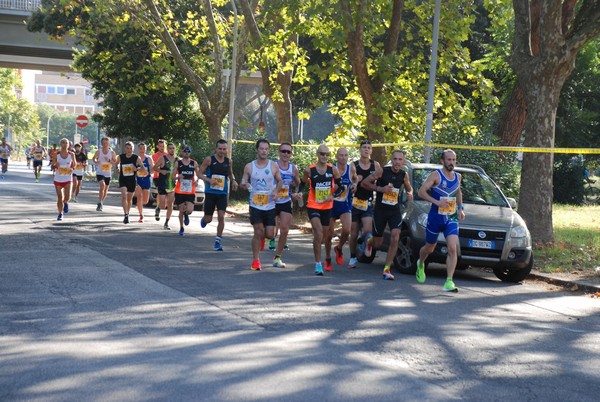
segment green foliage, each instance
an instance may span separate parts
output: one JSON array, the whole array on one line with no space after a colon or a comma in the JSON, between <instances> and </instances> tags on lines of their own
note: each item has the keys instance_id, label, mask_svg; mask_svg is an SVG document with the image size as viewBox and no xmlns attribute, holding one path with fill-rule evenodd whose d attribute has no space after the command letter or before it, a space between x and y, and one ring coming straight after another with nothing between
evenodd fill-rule
<instances>
[{"instance_id":1,"label":"green foliage","mask_svg":"<svg viewBox=\"0 0 600 402\"><path fill-rule=\"evenodd\" d=\"M553 174L553 202L563 204L582 205L584 197L584 182L583 167L579 158L568 155L555 155Z\"/></svg>"}]
</instances>

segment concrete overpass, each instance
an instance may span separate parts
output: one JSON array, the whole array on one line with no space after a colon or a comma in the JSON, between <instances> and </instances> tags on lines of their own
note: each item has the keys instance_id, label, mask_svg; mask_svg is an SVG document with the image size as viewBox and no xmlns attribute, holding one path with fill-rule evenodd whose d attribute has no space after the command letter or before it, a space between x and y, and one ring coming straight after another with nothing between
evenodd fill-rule
<instances>
[{"instance_id":1,"label":"concrete overpass","mask_svg":"<svg viewBox=\"0 0 600 402\"><path fill-rule=\"evenodd\" d=\"M33 33L28 31L26 27L26 21L33 11L40 7L40 0L0 0L0 67L52 71L70 71L70 67L73 57L73 44L50 40L45 33Z\"/></svg>"}]
</instances>

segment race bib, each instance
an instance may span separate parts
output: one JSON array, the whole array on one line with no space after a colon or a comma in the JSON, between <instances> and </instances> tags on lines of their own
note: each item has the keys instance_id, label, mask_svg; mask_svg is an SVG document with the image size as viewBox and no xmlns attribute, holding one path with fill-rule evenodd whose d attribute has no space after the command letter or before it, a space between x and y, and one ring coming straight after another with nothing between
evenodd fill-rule
<instances>
[{"instance_id":1,"label":"race bib","mask_svg":"<svg viewBox=\"0 0 600 402\"><path fill-rule=\"evenodd\" d=\"M73 171L72 168L68 167L59 167L58 171L59 175L71 175Z\"/></svg>"},{"instance_id":2,"label":"race bib","mask_svg":"<svg viewBox=\"0 0 600 402\"><path fill-rule=\"evenodd\" d=\"M215 181L215 185L211 184L211 188L215 190L220 190L220 191L224 190L225 184L225 176L221 175L213 175L212 174L211 179Z\"/></svg>"},{"instance_id":3,"label":"race bib","mask_svg":"<svg viewBox=\"0 0 600 402\"><path fill-rule=\"evenodd\" d=\"M355 197L353 200L352 206L357 209L359 210L366 211L368 208L368 200L365 200Z\"/></svg>"},{"instance_id":4,"label":"race bib","mask_svg":"<svg viewBox=\"0 0 600 402\"><path fill-rule=\"evenodd\" d=\"M329 182L325 183L317 183L317 184L314 190L315 198L315 202L320 203L324 203L328 200L327 199L331 194L331 184L332 183Z\"/></svg>"},{"instance_id":5,"label":"race bib","mask_svg":"<svg viewBox=\"0 0 600 402\"><path fill-rule=\"evenodd\" d=\"M148 171L146 170L138 170L137 172L137 176L140 177L144 177L148 176Z\"/></svg>"},{"instance_id":6,"label":"race bib","mask_svg":"<svg viewBox=\"0 0 600 402\"><path fill-rule=\"evenodd\" d=\"M180 191L183 193L192 193L193 191L193 181L189 179L184 179L180 180Z\"/></svg>"},{"instance_id":7,"label":"race bib","mask_svg":"<svg viewBox=\"0 0 600 402\"><path fill-rule=\"evenodd\" d=\"M252 202L254 205L261 206L267 206L269 202L269 193L267 192L254 192L252 196Z\"/></svg>"},{"instance_id":8,"label":"race bib","mask_svg":"<svg viewBox=\"0 0 600 402\"><path fill-rule=\"evenodd\" d=\"M43 155L41 154L35 154L34 156L36 160L41 161L43 157Z\"/></svg>"},{"instance_id":9,"label":"race bib","mask_svg":"<svg viewBox=\"0 0 600 402\"><path fill-rule=\"evenodd\" d=\"M123 164L122 167L122 172L123 176L133 176L135 173L136 172L135 167L133 164Z\"/></svg>"},{"instance_id":10,"label":"race bib","mask_svg":"<svg viewBox=\"0 0 600 402\"><path fill-rule=\"evenodd\" d=\"M440 200L444 201L444 200L448 201L449 205L447 208L438 207L438 213L441 215L451 215L455 213L456 211L456 198L454 197L441 197Z\"/></svg>"},{"instance_id":11,"label":"race bib","mask_svg":"<svg viewBox=\"0 0 600 402\"><path fill-rule=\"evenodd\" d=\"M7 153L3 152L1 155L1 156L3 159L7 159L8 157Z\"/></svg>"},{"instance_id":12,"label":"race bib","mask_svg":"<svg viewBox=\"0 0 600 402\"><path fill-rule=\"evenodd\" d=\"M75 171L80 172L84 171L83 170L83 164L79 163L78 162L75 168Z\"/></svg>"},{"instance_id":13,"label":"race bib","mask_svg":"<svg viewBox=\"0 0 600 402\"><path fill-rule=\"evenodd\" d=\"M393 191L388 193L383 193L382 202L382 204L391 205L397 205L398 203L399 189L397 188L393 188Z\"/></svg>"},{"instance_id":14,"label":"race bib","mask_svg":"<svg viewBox=\"0 0 600 402\"><path fill-rule=\"evenodd\" d=\"M109 163L102 163L101 166L101 170L104 171L109 171L111 170L111 166L113 166Z\"/></svg>"},{"instance_id":15,"label":"race bib","mask_svg":"<svg viewBox=\"0 0 600 402\"><path fill-rule=\"evenodd\" d=\"M348 188L350 187L346 187L344 190L338 197L334 198L335 201L344 202L347 200Z\"/></svg>"},{"instance_id":16,"label":"race bib","mask_svg":"<svg viewBox=\"0 0 600 402\"><path fill-rule=\"evenodd\" d=\"M280 199L284 199L289 197L289 186L283 185L279 190L277 194L278 198Z\"/></svg>"}]
</instances>

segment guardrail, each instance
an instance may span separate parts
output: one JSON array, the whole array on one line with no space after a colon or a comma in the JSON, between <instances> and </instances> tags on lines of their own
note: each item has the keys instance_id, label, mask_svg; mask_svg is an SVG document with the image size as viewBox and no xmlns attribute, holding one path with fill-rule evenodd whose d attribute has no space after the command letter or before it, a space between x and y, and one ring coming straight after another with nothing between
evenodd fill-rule
<instances>
[{"instance_id":1,"label":"guardrail","mask_svg":"<svg viewBox=\"0 0 600 402\"><path fill-rule=\"evenodd\" d=\"M33 11L41 7L41 0L0 0L0 9Z\"/></svg>"}]
</instances>

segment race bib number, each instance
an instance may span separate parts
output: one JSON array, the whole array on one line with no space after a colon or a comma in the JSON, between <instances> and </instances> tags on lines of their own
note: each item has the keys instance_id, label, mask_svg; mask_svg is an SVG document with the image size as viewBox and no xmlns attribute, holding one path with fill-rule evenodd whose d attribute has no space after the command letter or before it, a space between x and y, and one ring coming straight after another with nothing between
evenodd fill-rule
<instances>
[{"instance_id":1,"label":"race bib number","mask_svg":"<svg viewBox=\"0 0 600 402\"><path fill-rule=\"evenodd\" d=\"M315 202L319 203L323 203L327 201L327 199L331 194L331 182L328 182L324 183L317 183L315 188L314 190L315 198Z\"/></svg>"},{"instance_id":2,"label":"race bib number","mask_svg":"<svg viewBox=\"0 0 600 402\"><path fill-rule=\"evenodd\" d=\"M451 215L455 213L456 211L456 198L454 197L441 197L440 200L443 201L448 201L449 205L447 208L438 207L438 211L440 215Z\"/></svg>"},{"instance_id":3,"label":"race bib number","mask_svg":"<svg viewBox=\"0 0 600 402\"><path fill-rule=\"evenodd\" d=\"M211 178L215 183L215 185L211 184L211 188L215 190L220 190L220 191L224 190L225 184L225 176L221 175L212 175Z\"/></svg>"},{"instance_id":4,"label":"race bib number","mask_svg":"<svg viewBox=\"0 0 600 402\"><path fill-rule=\"evenodd\" d=\"M269 193L267 192L254 192L252 196L252 203L257 206L267 206L269 202Z\"/></svg>"},{"instance_id":5,"label":"race bib number","mask_svg":"<svg viewBox=\"0 0 600 402\"><path fill-rule=\"evenodd\" d=\"M71 175L73 171L72 168L68 167L59 167L58 171L59 175Z\"/></svg>"},{"instance_id":6,"label":"race bib number","mask_svg":"<svg viewBox=\"0 0 600 402\"><path fill-rule=\"evenodd\" d=\"M277 195L279 199L284 199L289 197L289 186L285 186L285 185L281 187L278 192Z\"/></svg>"},{"instance_id":7,"label":"race bib number","mask_svg":"<svg viewBox=\"0 0 600 402\"><path fill-rule=\"evenodd\" d=\"M122 172L123 176L133 176L135 173L135 166L132 164L123 164L122 167Z\"/></svg>"},{"instance_id":8,"label":"race bib number","mask_svg":"<svg viewBox=\"0 0 600 402\"><path fill-rule=\"evenodd\" d=\"M8 158L8 154L4 152L1 154L1 156L3 159L7 159Z\"/></svg>"},{"instance_id":9,"label":"race bib number","mask_svg":"<svg viewBox=\"0 0 600 402\"><path fill-rule=\"evenodd\" d=\"M193 181L189 179L182 179L180 182L180 191L183 193L192 193L193 191Z\"/></svg>"},{"instance_id":10,"label":"race bib number","mask_svg":"<svg viewBox=\"0 0 600 402\"><path fill-rule=\"evenodd\" d=\"M34 156L36 160L41 161L43 157L43 155L41 154L35 154Z\"/></svg>"},{"instance_id":11,"label":"race bib number","mask_svg":"<svg viewBox=\"0 0 600 402\"><path fill-rule=\"evenodd\" d=\"M111 170L111 166L113 166L109 163L102 163L101 166L101 170L104 171L109 171Z\"/></svg>"},{"instance_id":12,"label":"race bib number","mask_svg":"<svg viewBox=\"0 0 600 402\"><path fill-rule=\"evenodd\" d=\"M334 198L335 201L344 202L347 200L348 188L350 187L346 187L344 190L338 197Z\"/></svg>"},{"instance_id":13,"label":"race bib number","mask_svg":"<svg viewBox=\"0 0 600 402\"><path fill-rule=\"evenodd\" d=\"M75 171L80 172L84 171L83 170L83 164L79 163L78 162L75 168Z\"/></svg>"},{"instance_id":14,"label":"race bib number","mask_svg":"<svg viewBox=\"0 0 600 402\"><path fill-rule=\"evenodd\" d=\"M393 188L393 191L388 193L383 193L382 202L383 204L390 205L397 205L398 203L399 189L397 188Z\"/></svg>"},{"instance_id":15,"label":"race bib number","mask_svg":"<svg viewBox=\"0 0 600 402\"><path fill-rule=\"evenodd\" d=\"M366 211L368 208L368 200L365 200L358 198L355 197L353 200L353 204L352 202L353 207L359 210Z\"/></svg>"},{"instance_id":16,"label":"race bib number","mask_svg":"<svg viewBox=\"0 0 600 402\"><path fill-rule=\"evenodd\" d=\"M140 177L144 177L148 176L148 171L146 170L138 170L137 172L137 176Z\"/></svg>"}]
</instances>

